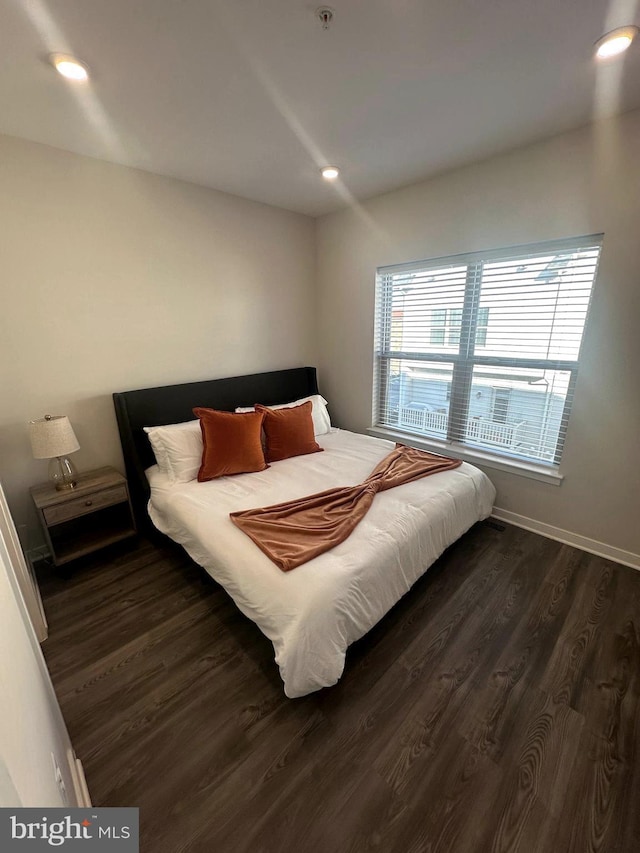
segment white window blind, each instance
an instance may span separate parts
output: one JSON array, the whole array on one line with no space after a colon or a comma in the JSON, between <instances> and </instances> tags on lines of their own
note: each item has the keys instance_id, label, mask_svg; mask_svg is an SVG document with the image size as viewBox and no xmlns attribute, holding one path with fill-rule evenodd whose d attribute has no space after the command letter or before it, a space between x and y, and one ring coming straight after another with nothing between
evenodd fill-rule
<instances>
[{"instance_id":1,"label":"white window blind","mask_svg":"<svg viewBox=\"0 0 640 853\"><path fill-rule=\"evenodd\" d=\"M602 242L602 234L587 237L381 268L377 274L375 425L556 466L562 455L578 368L581 344Z\"/></svg>"}]
</instances>

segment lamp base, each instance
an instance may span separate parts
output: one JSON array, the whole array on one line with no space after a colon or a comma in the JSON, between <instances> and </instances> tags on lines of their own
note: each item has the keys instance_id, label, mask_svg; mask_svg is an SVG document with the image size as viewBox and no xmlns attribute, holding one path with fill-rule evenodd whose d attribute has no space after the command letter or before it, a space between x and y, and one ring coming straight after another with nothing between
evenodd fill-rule
<instances>
[{"instance_id":1,"label":"lamp base","mask_svg":"<svg viewBox=\"0 0 640 853\"><path fill-rule=\"evenodd\" d=\"M51 458L49 466L49 475L50 481L54 484L57 491L64 491L76 488L77 482L75 478L77 473L74 465L68 457L62 456Z\"/></svg>"}]
</instances>

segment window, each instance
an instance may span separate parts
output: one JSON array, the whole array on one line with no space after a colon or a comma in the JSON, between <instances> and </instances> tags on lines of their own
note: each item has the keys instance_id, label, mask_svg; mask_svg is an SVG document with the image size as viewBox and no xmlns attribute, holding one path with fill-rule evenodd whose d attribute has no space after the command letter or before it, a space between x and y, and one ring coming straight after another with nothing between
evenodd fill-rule
<instances>
[{"instance_id":1,"label":"window","mask_svg":"<svg viewBox=\"0 0 640 853\"><path fill-rule=\"evenodd\" d=\"M462 323L462 309L451 309L447 312L448 322L447 341L448 345L458 347L460 343L460 338ZM485 307L478 309L478 314L476 326L475 347L486 346L486 333L488 322L489 309Z\"/></svg>"},{"instance_id":2,"label":"window","mask_svg":"<svg viewBox=\"0 0 640 853\"><path fill-rule=\"evenodd\" d=\"M482 347L486 346L487 336L487 331L489 319L489 307L480 307L478 310L478 316L476 325L475 344L476 347Z\"/></svg>"},{"instance_id":3,"label":"window","mask_svg":"<svg viewBox=\"0 0 640 853\"><path fill-rule=\"evenodd\" d=\"M378 270L376 318L376 425L540 463L558 466L562 454L578 368L580 348L601 247L601 234L584 238L382 268Z\"/></svg>"},{"instance_id":4,"label":"window","mask_svg":"<svg viewBox=\"0 0 640 853\"><path fill-rule=\"evenodd\" d=\"M430 342L436 345L444 345L445 341L445 331L447 323L447 309L434 309L431 313Z\"/></svg>"},{"instance_id":5,"label":"window","mask_svg":"<svg viewBox=\"0 0 640 853\"><path fill-rule=\"evenodd\" d=\"M447 341L449 345L458 347L460 342L460 336L462 317L462 309L451 309L449 312L450 324Z\"/></svg>"},{"instance_id":6,"label":"window","mask_svg":"<svg viewBox=\"0 0 640 853\"><path fill-rule=\"evenodd\" d=\"M511 392L511 388L496 388L494 391L494 395L492 415L492 420L497 423L507 423L508 418L509 406Z\"/></svg>"}]
</instances>

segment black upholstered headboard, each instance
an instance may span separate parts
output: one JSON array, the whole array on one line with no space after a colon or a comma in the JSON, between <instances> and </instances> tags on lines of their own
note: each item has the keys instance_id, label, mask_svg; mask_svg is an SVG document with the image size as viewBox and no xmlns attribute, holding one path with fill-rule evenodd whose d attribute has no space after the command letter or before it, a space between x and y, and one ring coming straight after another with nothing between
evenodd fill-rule
<instances>
[{"instance_id":1,"label":"black upholstered headboard","mask_svg":"<svg viewBox=\"0 0 640 853\"><path fill-rule=\"evenodd\" d=\"M143 427L183 422L194 419L192 408L199 406L231 411L240 406L250 406L258 402L268 405L291 402L299 398L318 393L316 371L312 366L263 373L114 393L113 398L132 500L137 520L142 527L148 527L147 505L149 489L144 470L155 463L153 452Z\"/></svg>"}]
</instances>

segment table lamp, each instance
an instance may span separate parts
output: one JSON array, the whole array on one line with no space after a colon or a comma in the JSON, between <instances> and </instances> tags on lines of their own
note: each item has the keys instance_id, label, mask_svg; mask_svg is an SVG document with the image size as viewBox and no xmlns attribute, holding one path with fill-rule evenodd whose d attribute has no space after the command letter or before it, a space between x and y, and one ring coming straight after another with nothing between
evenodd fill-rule
<instances>
[{"instance_id":1,"label":"table lamp","mask_svg":"<svg viewBox=\"0 0 640 853\"><path fill-rule=\"evenodd\" d=\"M79 450L79 444L69 420L67 416L58 416L46 415L42 418L29 422L30 437L34 459L50 459L49 470L49 477L57 490L66 490L75 488L77 484L75 479L76 469L67 455Z\"/></svg>"}]
</instances>

